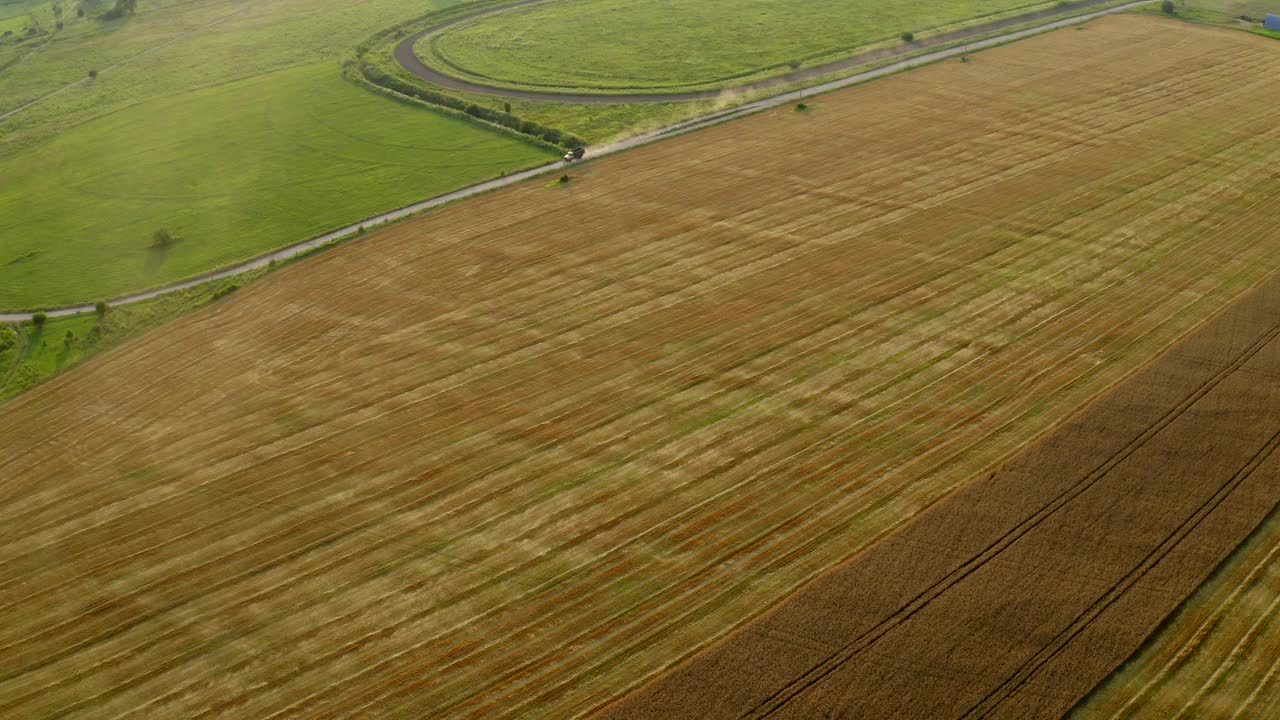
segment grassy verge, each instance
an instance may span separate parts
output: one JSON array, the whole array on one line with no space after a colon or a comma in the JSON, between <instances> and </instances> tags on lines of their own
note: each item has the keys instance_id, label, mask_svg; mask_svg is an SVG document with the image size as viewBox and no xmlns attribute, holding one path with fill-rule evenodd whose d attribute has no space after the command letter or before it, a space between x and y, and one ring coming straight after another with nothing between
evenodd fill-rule
<instances>
[{"instance_id":1,"label":"grassy verge","mask_svg":"<svg viewBox=\"0 0 1280 720\"><path fill-rule=\"evenodd\" d=\"M268 270L258 270L230 279L212 282L143 302L108 308L104 314L86 314L48 319L40 327L30 321L19 325L0 324L0 401L15 396L100 353L159 326L169 320L227 296L242 285L262 277Z\"/></svg>"}]
</instances>

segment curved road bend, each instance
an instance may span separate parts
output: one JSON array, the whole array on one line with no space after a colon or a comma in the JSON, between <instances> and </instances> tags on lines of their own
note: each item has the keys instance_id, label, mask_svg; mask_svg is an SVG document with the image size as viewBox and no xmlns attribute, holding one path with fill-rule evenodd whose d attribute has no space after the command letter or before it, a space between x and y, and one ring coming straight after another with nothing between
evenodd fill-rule
<instances>
[{"instance_id":1,"label":"curved road bend","mask_svg":"<svg viewBox=\"0 0 1280 720\"><path fill-rule=\"evenodd\" d=\"M740 85L729 85L711 90L649 94L613 93L568 93L507 88L470 81L441 72L423 63L414 51L414 45L423 37L468 20L529 5L543 3L549 0L523 0L517 3L482 10L450 19L425 29L401 41L394 49L394 57L402 67L421 79L436 85L454 90L527 100L587 104L678 102L718 98L725 91L755 91L857 67L876 61L1030 22L1109 2L1115 0L1081 0L1012 17L953 30L909 44L863 52L830 63Z\"/></svg>"},{"instance_id":2,"label":"curved road bend","mask_svg":"<svg viewBox=\"0 0 1280 720\"><path fill-rule=\"evenodd\" d=\"M604 156L796 101L814 94L827 92L882 77L915 67L973 52L1043 32L1085 22L1101 16L1148 4L1152 0L1136 0L1126 4L1051 22L1034 27L902 60L895 63L822 84L766 98L676 123L613 143L591 148L590 157ZM146 300L214 280L233 277L247 271L264 267L272 262L290 259L336 241L350 237L372 226L400 219L442 205L515 184L563 168L562 162L557 161L477 184L375 216L221 270L152 290L119 297L108 301L112 305L123 305ZM44 310L49 317L56 317L94 311L92 303ZM0 322L17 322L29 320L33 312L0 314Z\"/></svg>"}]
</instances>

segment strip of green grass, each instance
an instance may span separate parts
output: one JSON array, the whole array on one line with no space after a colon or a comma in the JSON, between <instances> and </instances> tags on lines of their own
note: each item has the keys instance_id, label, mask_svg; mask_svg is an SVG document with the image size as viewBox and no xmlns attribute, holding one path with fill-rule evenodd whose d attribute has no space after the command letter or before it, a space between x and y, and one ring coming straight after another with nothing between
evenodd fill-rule
<instances>
[{"instance_id":1,"label":"strip of green grass","mask_svg":"<svg viewBox=\"0 0 1280 720\"><path fill-rule=\"evenodd\" d=\"M636 89L675 88L725 82L772 71L897 38L902 32L914 32L1016 10L1052 4L1025 0L933 0L885 3L879 0L714 0L670 3L634 2L627 0L587 0L583 2L552 2L491 14L462 23L420 42L421 55L473 76L508 84L563 88Z\"/></svg>"},{"instance_id":2,"label":"strip of green grass","mask_svg":"<svg viewBox=\"0 0 1280 720\"><path fill-rule=\"evenodd\" d=\"M148 301L108 309L105 315L88 314L48 319L41 328L29 322L18 326L0 325L0 401L17 395L101 352L107 350L179 316L224 296L241 284L257 279L268 270L258 270L227 280L208 283Z\"/></svg>"},{"instance_id":3,"label":"strip of green grass","mask_svg":"<svg viewBox=\"0 0 1280 720\"><path fill-rule=\"evenodd\" d=\"M70 130L31 153L0 162L0 266L0 309L34 308L106 298L192 276L365 217L552 158L549 151L459 120L384 99L342 80L335 67L325 62L140 105ZM179 239L168 249L150 249L152 234L164 227Z\"/></svg>"}]
</instances>

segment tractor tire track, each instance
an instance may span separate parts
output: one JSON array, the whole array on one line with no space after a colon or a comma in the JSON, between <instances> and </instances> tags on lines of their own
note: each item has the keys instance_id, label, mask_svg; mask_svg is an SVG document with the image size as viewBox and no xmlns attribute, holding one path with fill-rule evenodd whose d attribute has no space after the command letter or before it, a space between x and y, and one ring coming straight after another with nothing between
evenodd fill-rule
<instances>
[{"instance_id":1,"label":"tractor tire track","mask_svg":"<svg viewBox=\"0 0 1280 720\"><path fill-rule=\"evenodd\" d=\"M1273 409L1274 389L1249 384L1248 376L1275 372L1280 322L1255 329L1280 303L1280 280L1272 280L1067 426L1043 440L1000 471L936 506L893 536L807 588L730 638L602 712L606 718L691 717L843 717L1058 717L1132 651L1277 503L1275 451L1280 417ZM1110 509L1099 516L1076 508L1102 504L1111 509L1142 501L1148 483L1170 476L1182 484L1169 502L1188 504L1184 513L1153 507L1166 528L1130 561L1120 557L1073 578L1084 597L1057 626L1042 618L1027 637L1017 633L1026 618L1004 621L1024 602L1053 617L1039 582L1004 586L1005 600L986 595L1007 553L1013 566L1021 544L1061 548L1090 534L1126 546L1132 515ZM950 536L980 535L990 525L1002 502L1008 508L1044 489L1014 487L1016 480L1054 485L1072 474L1071 450L1114 441L1117 436L1131 436L1099 465L958 563ZM911 585L919 586L838 649L815 657L813 647L784 638L831 639L831 629L852 624L839 614L866 615L859 606L880 607ZM1151 397L1194 378L1198 379L1180 398L1131 437L1132 417L1152 413ZM985 627L992 658L949 656L968 645L956 636L973 631ZM1237 443L1190 440L1205 417L1236 417L1235 424L1199 433L1241 439ZM698 687L756 688L692 701ZM785 654L814 657L789 678L767 667L797 667ZM907 575L937 573L937 580L886 577L888 567ZM1095 645L1108 634L1117 638L1100 653ZM1081 663L1093 651L1104 661ZM1080 577L1098 576L1096 587ZM1224 358L1223 345L1238 348ZM897 680L885 679L890 666ZM932 642L920 629L929 626Z\"/></svg>"}]
</instances>

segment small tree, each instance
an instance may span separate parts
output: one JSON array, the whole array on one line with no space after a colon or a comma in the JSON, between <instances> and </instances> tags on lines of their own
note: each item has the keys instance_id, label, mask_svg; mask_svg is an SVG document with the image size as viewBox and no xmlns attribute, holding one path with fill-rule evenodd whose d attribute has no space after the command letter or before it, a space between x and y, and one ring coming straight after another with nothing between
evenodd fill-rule
<instances>
[{"instance_id":1,"label":"small tree","mask_svg":"<svg viewBox=\"0 0 1280 720\"><path fill-rule=\"evenodd\" d=\"M509 113L507 114L511 113L511 106L509 102L504 102L504 112Z\"/></svg>"},{"instance_id":2,"label":"small tree","mask_svg":"<svg viewBox=\"0 0 1280 720\"><path fill-rule=\"evenodd\" d=\"M1175 14L1176 10L1173 0L1162 0L1161 5L1161 10L1166 14Z\"/></svg>"},{"instance_id":3,"label":"small tree","mask_svg":"<svg viewBox=\"0 0 1280 720\"><path fill-rule=\"evenodd\" d=\"M901 40L905 43L910 43L914 41L914 34L909 31L907 32L903 32L900 36Z\"/></svg>"},{"instance_id":4,"label":"small tree","mask_svg":"<svg viewBox=\"0 0 1280 720\"><path fill-rule=\"evenodd\" d=\"M153 234L151 247L155 249L165 249L170 247L176 242L176 238L165 228L157 229Z\"/></svg>"},{"instance_id":5,"label":"small tree","mask_svg":"<svg viewBox=\"0 0 1280 720\"><path fill-rule=\"evenodd\" d=\"M34 327L39 328L43 328L47 320L47 315L44 313L35 313L32 317L32 323Z\"/></svg>"},{"instance_id":6,"label":"small tree","mask_svg":"<svg viewBox=\"0 0 1280 720\"><path fill-rule=\"evenodd\" d=\"M88 72L89 79L94 80L98 77L98 69L90 69Z\"/></svg>"},{"instance_id":7,"label":"small tree","mask_svg":"<svg viewBox=\"0 0 1280 720\"><path fill-rule=\"evenodd\" d=\"M137 0L116 0L114 6L98 18L109 21L119 19L126 16L131 16L135 13Z\"/></svg>"},{"instance_id":8,"label":"small tree","mask_svg":"<svg viewBox=\"0 0 1280 720\"><path fill-rule=\"evenodd\" d=\"M95 312L99 319L104 318L108 310L108 306L106 302L102 301L95 302Z\"/></svg>"}]
</instances>

